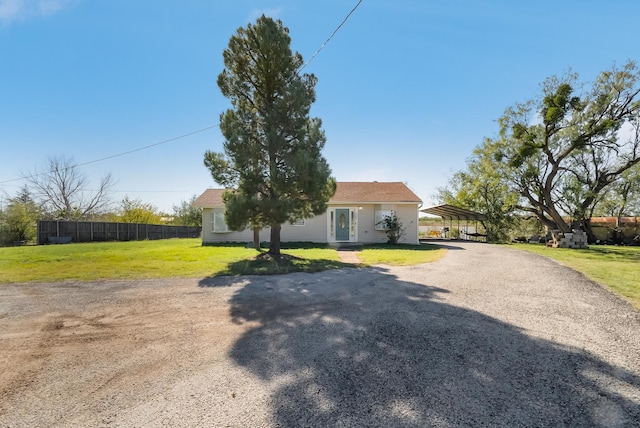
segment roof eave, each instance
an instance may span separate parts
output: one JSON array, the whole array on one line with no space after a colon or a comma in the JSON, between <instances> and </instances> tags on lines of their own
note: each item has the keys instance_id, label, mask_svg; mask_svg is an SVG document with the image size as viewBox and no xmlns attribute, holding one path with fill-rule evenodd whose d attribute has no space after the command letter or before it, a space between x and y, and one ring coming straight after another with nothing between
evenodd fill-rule
<instances>
[{"instance_id":1,"label":"roof eave","mask_svg":"<svg viewBox=\"0 0 640 428\"><path fill-rule=\"evenodd\" d=\"M339 204L348 205L361 204L359 205L392 204L416 204L418 205L422 203L422 201L394 201L396 200L390 201L365 201L343 200L345 201L339 200L331 200L327 203L330 205L334 205Z\"/></svg>"}]
</instances>

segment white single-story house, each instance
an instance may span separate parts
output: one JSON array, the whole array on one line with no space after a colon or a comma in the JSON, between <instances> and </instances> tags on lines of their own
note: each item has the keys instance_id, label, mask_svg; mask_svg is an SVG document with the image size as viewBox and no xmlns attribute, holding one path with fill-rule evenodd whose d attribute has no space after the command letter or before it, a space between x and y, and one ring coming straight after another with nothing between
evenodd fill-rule
<instances>
[{"instance_id":1,"label":"white single-story house","mask_svg":"<svg viewBox=\"0 0 640 428\"><path fill-rule=\"evenodd\" d=\"M336 192L328 203L327 211L320 215L293 223L282 224L281 235L281 242L351 243L387 243L387 236L380 222L387 215L395 213L406 230L399 243L412 244L419 244L418 235L418 210L423 202L403 182L338 182ZM235 231L229 230L224 219L224 203L222 197L224 189L208 189L195 200L194 205L203 208L202 231L202 244L226 242L253 242L253 230ZM260 231L260 240L268 240L270 236L269 227Z\"/></svg>"}]
</instances>

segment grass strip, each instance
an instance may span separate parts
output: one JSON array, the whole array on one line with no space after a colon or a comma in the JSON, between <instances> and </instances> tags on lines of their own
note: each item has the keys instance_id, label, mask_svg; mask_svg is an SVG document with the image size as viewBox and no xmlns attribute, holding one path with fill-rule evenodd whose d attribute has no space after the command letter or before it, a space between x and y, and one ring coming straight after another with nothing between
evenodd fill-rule
<instances>
[{"instance_id":1,"label":"grass strip","mask_svg":"<svg viewBox=\"0 0 640 428\"><path fill-rule=\"evenodd\" d=\"M91 281L109 279L145 279L179 277L210 277L223 275L274 274L297 272L314 272L345 267L354 267L350 264L341 262L337 251L322 244L283 244L282 251L285 257L274 259L260 256L258 252L241 244L202 245L200 239L170 239L168 240L88 243L0 248L0 283L76 281ZM380 246L367 246L359 255L364 265L384 264L395 265L406 265L424 263L435 260L444 254L444 250L439 250L434 246Z\"/></svg>"},{"instance_id":2,"label":"grass strip","mask_svg":"<svg viewBox=\"0 0 640 428\"><path fill-rule=\"evenodd\" d=\"M546 256L582 273L589 278L608 287L612 290L628 299L636 309L640 310L640 247L608 246L592 246L588 249L576 249L552 248L537 244L514 244L515 248Z\"/></svg>"},{"instance_id":3,"label":"grass strip","mask_svg":"<svg viewBox=\"0 0 640 428\"><path fill-rule=\"evenodd\" d=\"M374 245L368 245L364 247L362 251L358 252L358 257L364 264L371 265L383 264L395 266L405 266L433 262L443 257L446 253L446 249L431 244L411 245L399 245L378 244Z\"/></svg>"}]
</instances>

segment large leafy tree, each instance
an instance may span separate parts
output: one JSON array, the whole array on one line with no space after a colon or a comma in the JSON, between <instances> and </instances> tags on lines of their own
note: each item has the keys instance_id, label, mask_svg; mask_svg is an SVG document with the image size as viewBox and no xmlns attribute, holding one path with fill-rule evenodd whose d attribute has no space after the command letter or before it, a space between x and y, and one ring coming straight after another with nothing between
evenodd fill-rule
<instances>
[{"instance_id":1,"label":"large leafy tree","mask_svg":"<svg viewBox=\"0 0 640 428\"><path fill-rule=\"evenodd\" d=\"M232 108L220 115L220 128L225 139L224 153L206 152L204 162L216 182L228 188L224 196L226 210L225 219L232 230L271 228L269 254L280 255L280 238L281 224L313 216L325 211L329 198L335 193L335 181L331 176L331 171L321 152L326 140L320 119L309 117L310 108L315 99L316 77L309 74L297 74L303 63L301 54L291 52L289 31L283 24L263 15L255 23L239 29L230 39L228 47L223 53L225 68L218 77L218 85L223 95L231 100Z\"/></svg>"},{"instance_id":2,"label":"large leafy tree","mask_svg":"<svg viewBox=\"0 0 640 428\"><path fill-rule=\"evenodd\" d=\"M594 210L595 215L610 216L619 218L623 216L636 216L640 215L640 163L634 167L624 172L617 181L612 184L606 192L600 197Z\"/></svg>"},{"instance_id":3,"label":"large leafy tree","mask_svg":"<svg viewBox=\"0 0 640 428\"><path fill-rule=\"evenodd\" d=\"M173 205L173 223L177 225L198 226L198 227L202 226L202 208L194 206L196 195L194 195L188 200L183 200L177 205Z\"/></svg>"},{"instance_id":4,"label":"large leafy tree","mask_svg":"<svg viewBox=\"0 0 640 428\"><path fill-rule=\"evenodd\" d=\"M520 199L517 208L532 213L549 228L570 231L571 223L580 224L588 233L590 215L602 194L626 172L640 162L640 128L639 73L635 63L629 62L622 67L601 73L591 85L580 85L577 74L569 73L560 77L552 77L543 82L541 98L508 108L500 120L500 136L487 142L478 150L493 153L495 167L504 182Z\"/></svg>"},{"instance_id":5,"label":"large leafy tree","mask_svg":"<svg viewBox=\"0 0 640 428\"><path fill-rule=\"evenodd\" d=\"M14 198L10 198L5 212L3 214L3 223L2 232L0 239L6 243L21 241L27 242L35 240L37 231L37 219L42 213L40 208L33 198L30 191L27 186L23 186Z\"/></svg>"},{"instance_id":6,"label":"large leafy tree","mask_svg":"<svg viewBox=\"0 0 640 428\"><path fill-rule=\"evenodd\" d=\"M127 196L125 196L120 203L120 207L118 209L118 213L117 220L124 223L159 224L161 223L161 217L156 207L149 203L146 203L139 199L131 199Z\"/></svg>"},{"instance_id":7,"label":"large leafy tree","mask_svg":"<svg viewBox=\"0 0 640 428\"><path fill-rule=\"evenodd\" d=\"M436 196L441 203L451 204L482 213L487 217L482 222L489 242L505 242L509 240L509 233L518 218L513 213L518 200L518 195L510 191L509 187L496 168L494 157L498 146L492 141L487 139L484 145L475 149L472 156L468 161L467 170L456 172L444 188L439 188Z\"/></svg>"}]
</instances>

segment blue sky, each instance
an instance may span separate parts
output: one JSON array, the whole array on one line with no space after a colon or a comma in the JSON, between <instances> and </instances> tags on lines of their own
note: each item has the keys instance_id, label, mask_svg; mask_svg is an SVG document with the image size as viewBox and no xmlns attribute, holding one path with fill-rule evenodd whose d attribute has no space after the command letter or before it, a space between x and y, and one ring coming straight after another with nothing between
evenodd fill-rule
<instances>
[{"instance_id":1,"label":"blue sky","mask_svg":"<svg viewBox=\"0 0 640 428\"><path fill-rule=\"evenodd\" d=\"M216 86L216 77L223 70L222 53L235 30L264 14L280 19L290 30L293 48L309 59L356 4L358 0L236 0L232 1L178 0L0 0L0 194L14 195L22 185L20 174L45 165L49 156L72 156L77 163L89 162L149 146L153 147L81 167L95 187L103 174L111 173L117 183L111 197L117 202L125 196L142 199L169 213L173 205L216 185L202 163L205 150L222 151L223 138L217 127L163 144L155 144L218 124L220 114L231 106ZM638 57L640 2L633 0L540 0L535 2L506 0L462 0L440 1L414 0L363 0L358 9L305 70L319 79L312 115L321 118L328 139L324 153L338 181L403 181L430 206L434 192L456 171L463 168L474 147L498 132L497 120L507 107L539 95L539 85L546 77L573 69L586 81L592 81L599 72Z\"/></svg>"}]
</instances>

